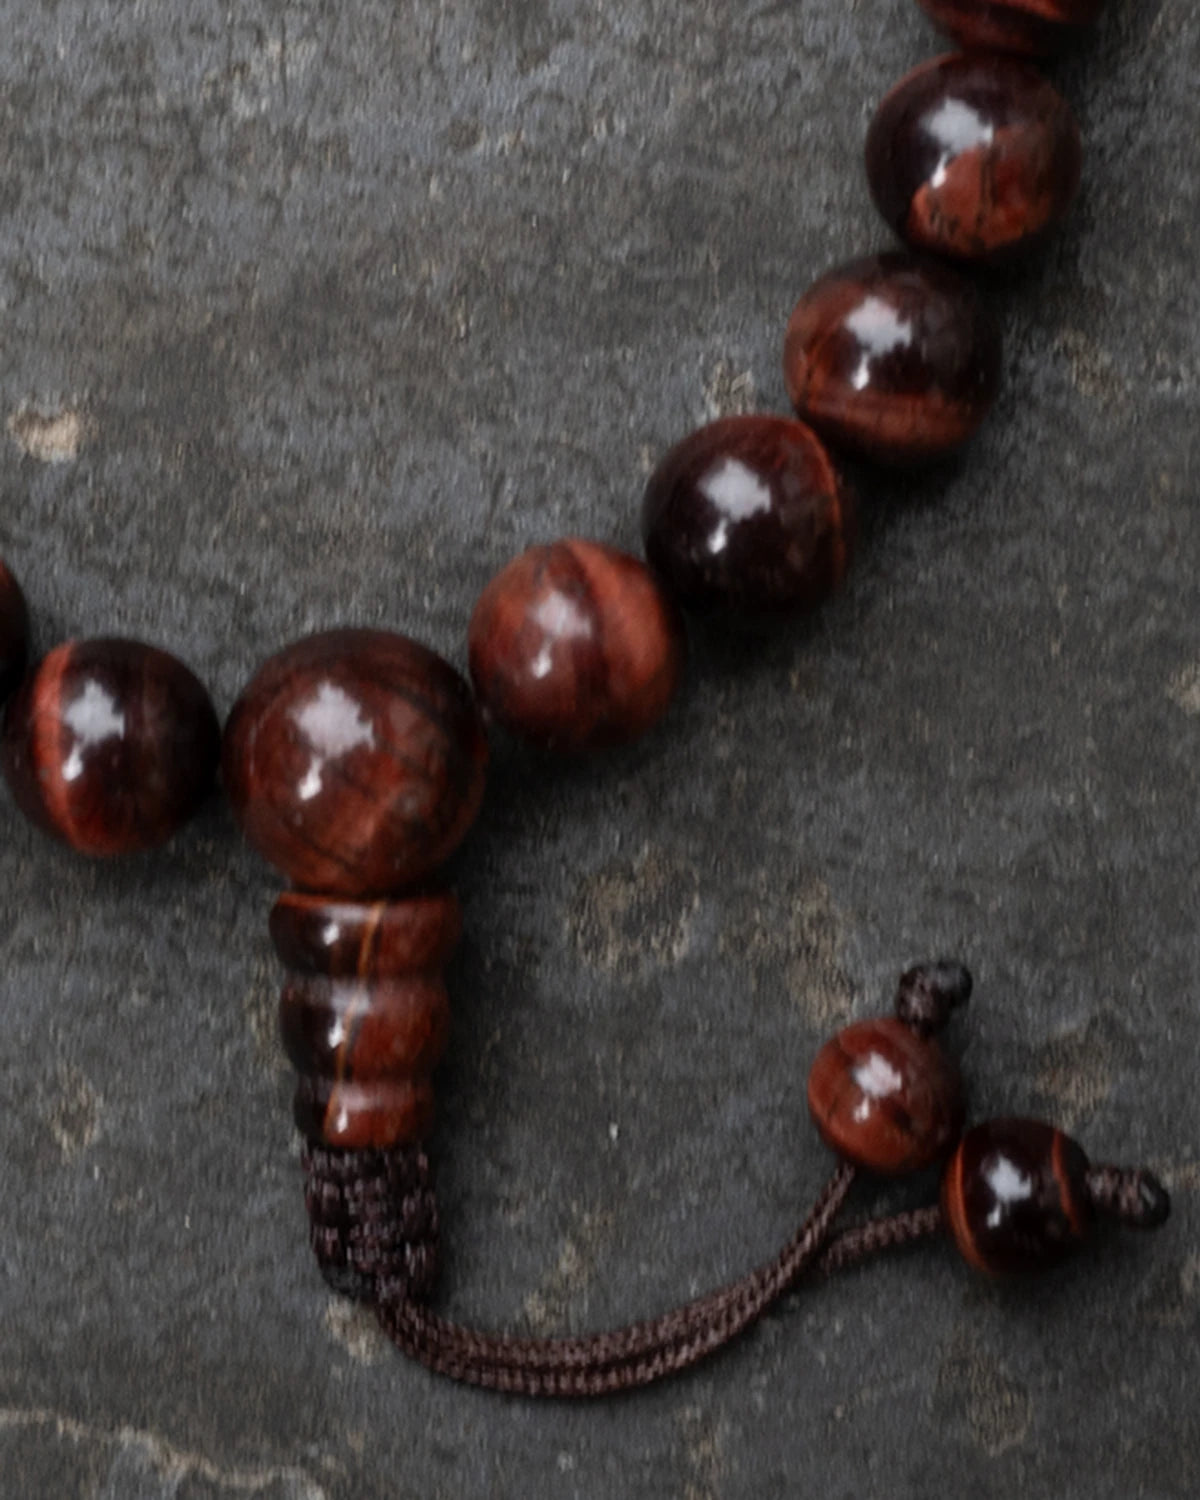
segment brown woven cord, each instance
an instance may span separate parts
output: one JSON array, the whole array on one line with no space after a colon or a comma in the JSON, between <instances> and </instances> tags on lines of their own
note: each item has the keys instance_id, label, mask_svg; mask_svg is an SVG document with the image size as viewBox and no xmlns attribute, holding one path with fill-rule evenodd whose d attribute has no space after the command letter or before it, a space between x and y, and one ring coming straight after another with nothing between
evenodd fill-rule
<instances>
[{"instance_id":1,"label":"brown woven cord","mask_svg":"<svg viewBox=\"0 0 1200 1500\"><path fill-rule=\"evenodd\" d=\"M1170 1197L1156 1176L1144 1168L1128 1169L1110 1165L1096 1165L1089 1168L1087 1175L1088 1194L1096 1211L1132 1228L1156 1228L1165 1222L1170 1212Z\"/></svg>"},{"instance_id":2,"label":"brown woven cord","mask_svg":"<svg viewBox=\"0 0 1200 1500\"><path fill-rule=\"evenodd\" d=\"M384 1329L402 1351L438 1374L505 1393L546 1397L594 1397L640 1387L689 1367L724 1346L759 1318L815 1261L856 1174L853 1167L842 1163L826 1185L804 1225L775 1259L731 1284L655 1319L609 1332L577 1338L525 1339L480 1333L442 1319L410 1299L386 1297L375 1308Z\"/></svg>"},{"instance_id":3,"label":"brown woven cord","mask_svg":"<svg viewBox=\"0 0 1200 1500\"><path fill-rule=\"evenodd\" d=\"M822 1274L832 1274L881 1252L921 1241L940 1234L944 1227L942 1212L938 1203L885 1217L876 1218L851 1227L831 1237L816 1263L815 1270Z\"/></svg>"}]
</instances>

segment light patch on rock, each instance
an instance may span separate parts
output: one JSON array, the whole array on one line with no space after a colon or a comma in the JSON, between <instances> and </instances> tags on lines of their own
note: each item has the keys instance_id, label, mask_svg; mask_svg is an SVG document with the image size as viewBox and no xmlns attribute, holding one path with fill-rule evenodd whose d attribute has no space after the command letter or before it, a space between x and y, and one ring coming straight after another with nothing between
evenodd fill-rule
<instances>
[{"instance_id":1,"label":"light patch on rock","mask_svg":"<svg viewBox=\"0 0 1200 1500\"><path fill-rule=\"evenodd\" d=\"M1111 354L1093 341L1080 330L1068 328L1061 331L1056 342L1058 351L1066 358L1070 370L1072 382L1083 395L1099 403L1108 404L1120 400L1126 393L1126 383L1115 366Z\"/></svg>"},{"instance_id":2,"label":"light patch on rock","mask_svg":"<svg viewBox=\"0 0 1200 1500\"><path fill-rule=\"evenodd\" d=\"M1053 1102L1055 1122L1068 1131L1075 1130L1095 1113L1111 1094L1119 1061L1119 1038L1114 1035L1111 1019L1099 1016L1091 1019L1086 1026L1053 1037L1041 1050L1041 1063L1035 1079L1036 1088Z\"/></svg>"},{"instance_id":3,"label":"light patch on rock","mask_svg":"<svg viewBox=\"0 0 1200 1500\"><path fill-rule=\"evenodd\" d=\"M271 1500L329 1500L326 1489L294 1465L227 1466L200 1453L180 1448L156 1433L123 1425L109 1427L87 1423L48 1408L0 1408L0 1433L30 1431L41 1433L46 1441L60 1443L92 1453L104 1467L98 1488L88 1491L99 1500L127 1500L132 1494L151 1494L146 1485L153 1483L162 1497L178 1495L186 1487L198 1484L217 1497L269 1496Z\"/></svg>"},{"instance_id":4,"label":"light patch on rock","mask_svg":"<svg viewBox=\"0 0 1200 1500\"><path fill-rule=\"evenodd\" d=\"M32 406L23 406L9 418L8 427L10 434L25 454L41 462L56 464L74 461L93 430L91 422L83 413L67 409L48 413Z\"/></svg>"},{"instance_id":5,"label":"light patch on rock","mask_svg":"<svg viewBox=\"0 0 1200 1500\"><path fill-rule=\"evenodd\" d=\"M595 969L608 974L634 974L676 966L690 951L694 918L700 903L696 872L659 849L647 845L632 859L615 860L579 883L568 916L569 937L585 962Z\"/></svg>"},{"instance_id":6,"label":"light patch on rock","mask_svg":"<svg viewBox=\"0 0 1200 1500\"><path fill-rule=\"evenodd\" d=\"M1167 686L1167 697L1188 716L1200 716L1200 659L1183 667L1172 676Z\"/></svg>"},{"instance_id":7,"label":"light patch on rock","mask_svg":"<svg viewBox=\"0 0 1200 1500\"><path fill-rule=\"evenodd\" d=\"M539 1336L562 1332L572 1311L586 1311L586 1295L601 1258L601 1253L612 1233L613 1214L605 1212L585 1212L577 1214L575 1226L563 1241L556 1262L545 1275L540 1285L525 1299L523 1311L531 1330Z\"/></svg>"},{"instance_id":8,"label":"light patch on rock","mask_svg":"<svg viewBox=\"0 0 1200 1500\"><path fill-rule=\"evenodd\" d=\"M726 360L720 359L709 371L704 381L703 390L704 406L709 419L714 420L730 416L751 413L756 409L757 391L752 372L748 370L738 371Z\"/></svg>"},{"instance_id":9,"label":"light patch on rock","mask_svg":"<svg viewBox=\"0 0 1200 1500\"><path fill-rule=\"evenodd\" d=\"M720 952L749 968L755 992L780 982L813 1029L822 1032L834 1030L851 1020L855 993L842 961L844 921L826 884L815 878L801 877L783 887L763 875L756 883L753 907L733 915L721 933Z\"/></svg>"},{"instance_id":10,"label":"light patch on rock","mask_svg":"<svg viewBox=\"0 0 1200 1500\"><path fill-rule=\"evenodd\" d=\"M678 1418L684 1449L684 1500L716 1500L721 1492L721 1479L724 1475L724 1440L727 1425L700 1406L685 1406Z\"/></svg>"},{"instance_id":11,"label":"light patch on rock","mask_svg":"<svg viewBox=\"0 0 1200 1500\"><path fill-rule=\"evenodd\" d=\"M993 1459L1024 1442L1032 1422L1032 1401L1026 1389L1013 1378L998 1360L976 1347L968 1335L961 1332L954 1337L950 1351L938 1372L937 1396L964 1424L974 1443Z\"/></svg>"},{"instance_id":12,"label":"light patch on rock","mask_svg":"<svg viewBox=\"0 0 1200 1500\"><path fill-rule=\"evenodd\" d=\"M362 1307L339 1297L330 1301L324 1314L324 1324L331 1337L357 1362L366 1366L377 1365L391 1350L375 1316Z\"/></svg>"},{"instance_id":13,"label":"light patch on rock","mask_svg":"<svg viewBox=\"0 0 1200 1500\"><path fill-rule=\"evenodd\" d=\"M64 1159L70 1161L92 1145L98 1136L103 1104L101 1096L84 1074L76 1067L60 1063L57 1071L54 1088L45 1101L44 1115L49 1130Z\"/></svg>"},{"instance_id":14,"label":"light patch on rock","mask_svg":"<svg viewBox=\"0 0 1200 1500\"><path fill-rule=\"evenodd\" d=\"M687 1405L680 1413L679 1420L684 1446L685 1473L684 1500L718 1500L725 1468L724 1456L726 1423L698 1405Z\"/></svg>"}]
</instances>

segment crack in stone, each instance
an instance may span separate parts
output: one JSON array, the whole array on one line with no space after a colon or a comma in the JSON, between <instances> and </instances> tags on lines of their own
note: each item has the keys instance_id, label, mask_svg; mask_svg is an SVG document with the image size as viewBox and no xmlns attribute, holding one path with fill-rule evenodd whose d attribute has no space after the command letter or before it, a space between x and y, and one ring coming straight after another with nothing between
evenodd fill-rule
<instances>
[{"instance_id":1,"label":"crack in stone","mask_svg":"<svg viewBox=\"0 0 1200 1500\"><path fill-rule=\"evenodd\" d=\"M258 1495L271 1486L282 1485L287 1500L329 1500L326 1490L302 1470L287 1464L253 1468L223 1467L201 1454L180 1449L155 1433L124 1426L109 1429L98 1427L47 1408L0 1408L0 1433L38 1428L52 1431L59 1439L76 1444L115 1449L114 1466L131 1457L147 1462L162 1478L164 1499L174 1494L186 1479L201 1479L232 1495Z\"/></svg>"}]
</instances>

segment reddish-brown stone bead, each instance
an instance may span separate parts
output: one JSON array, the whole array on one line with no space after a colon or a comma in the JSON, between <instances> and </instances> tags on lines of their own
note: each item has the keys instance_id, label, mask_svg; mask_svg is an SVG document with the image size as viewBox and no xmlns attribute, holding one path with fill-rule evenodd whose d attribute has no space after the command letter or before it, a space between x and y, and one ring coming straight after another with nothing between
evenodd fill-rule
<instances>
[{"instance_id":1,"label":"reddish-brown stone bead","mask_svg":"<svg viewBox=\"0 0 1200 1500\"><path fill-rule=\"evenodd\" d=\"M698 612L754 616L807 609L821 603L842 580L852 551L855 532L854 504L818 437L801 422L769 416L740 416L717 421L692 433L667 453L649 480L643 503L643 533L648 561L682 605Z\"/></svg>"},{"instance_id":2,"label":"reddish-brown stone bead","mask_svg":"<svg viewBox=\"0 0 1200 1500\"><path fill-rule=\"evenodd\" d=\"M282 963L292 972L367 978L441 969L461 936L461 913L457 897L450 892L428 893L397 901L366 903L343 901L291 890L278 897L270 917L271 940Z\"/></svg>"},{"instance_id":3,"label":"reddish-brown stone bead","mask_svg":"<svg viewBox=\"0 0 1200 1500\"><path fill-rule=\"evenodd\" d=\"M917 0L936 24L964 47L1014 52L1030 56L1050 56L1075 43L1098 16L1104 0Z\"/></svg>"},{"instance_id":4,"label":"reddish-brown stone bead","mask_svg":"<svg viewBox=\"0 0 1200 1500\"><path fill-rule=\"evenodd\" d=\"M294 1097L294 1116L297 1126L307 1139L340 1149L386 1149L423 1140L431 1129L434 1116L434 1094L428 1078L380 1079L360 1083L302 1074Z\"/></svg>"},{"instance_id":5,"label":"reddish-brown stone bead","mask_svg":"<svg viewBox=\"0 0 1200 1500\"><path fill-rule=\"evenodd\" d=\"M0 704L2 704L18 683L24 671L28 651L29 629L28 612L23 594L16 579L0 558Z\"/></svg>"},{"instance_id":6,"label":"reddish-brown stone bead","mask_svg":"<svg viewBox=\"0 0 1200 1500\"><path fill-rule=\"evenodd\" d=\"M512 733L543 747L572 753L632 742L663 716L679 684L685 655L684 634L676 609L640 560L596 542L571 539L527 550L495 576L480 595L469 626L470 672L485 712Z\"/></svg>"},{"instance_id":7,"label":"reddish-brown stone bead","mask_svg":"<svg viewBox=\"0 0 1200 1500\"><path fill-rule=\"evenodd\" d=\"M968 281L940 265L897 252L857 260L824 276L800 299L789 322L784 349L784 376L796 412L830 440L877 461L905 464L946 456L967 441L985 417L997 392L1000 362L1000 334Z\"/></svg>"},{"instance_id":8,"label":"reddish-brown stone bead","mask_svg":"<svg viewBox=\"0 0 1200 1500\"><path fill-rule=\"evenodd\" d=\"M964 1136L943 1175L941 1201L944 1218L964 1258L975 1268L990 1274L1032 1271L1051 1267L1067 1257L1086 1237L1093 1217L1087 1182L1089 1159L1071 1138L1047 1123L1024 1119L998 1119L976 1126Z\"/></svg>"},{"instance_id":9,"label":"reddish-brown stone bead","mask_svg":"<svg viewBox=\"0 0 1200 1500\"><path fill-rule=\"evenodd\" d=\"M429 1077L444 1051L449 1027L449 1002L441 971L460 932L458 901L448 893L423 893L397 901L358 903L291 892L280 897L270 919L273 942L289 971L280 1000L280 1030L285 1049L300 1074L295 1101L296 1120L311 1140L334 1146L391 1146L414 1142L429 1128L434 1100Z\"/></svg>"},{"instance_id":10,"label":"reddish-brown stone bead","mask_svg":"<svg viewBox=\"0 0 1200 1500\"><path fill-rule=\"evenodd\" d=\"M843 1157L870 1170L891 1175L917 1170L945 1156L957 1139L963 1124L963 1098L958 1070L932 1039L922 1039L897 1019L886 1018L850 1025L825 1044L815 1059L808 1080L808 1108L824 1142Z\"/></svg>"},{"instance_id":11,"label":"reddish-brown stone bead","mask_svg":"<svg viewBox=\"0 0 1200 1500\"><path fill-rule=\"evenodd\" d=\"M407 637L371 630L338 630L302 639L269 660L245 689L230 715L225 734L223 769L229 800L250 842L297 885L334 896L384 895L420 882L453 852L472 824L482 799L487 759L486 737L468 685L446 661Z\"/></svg>"},{"instance_id":12,"label":"reddish-brown stone bead","mask_svg":"<svg viewBox=\"0 0 1200 1500\"><path fill-rule=\"evenodd\" d=\"M914 247L968 260L996 260L1039 241L1067 213L1078 187L1081 164L1080 132L1068 104L1034 67L1015 58L984 54L958 54L933 60L907 75L882 101L868 133L866 148L867 175L875 202L890 225Z\"/></svg>"},{"instance_id":13,"label":"reddish-brown stone bead","mask_svg":"<svg viewBox=\"0 0 1200 1500\"><path fill-rule=\"evenodd\" d=\"M32 821L84 854L109 855L140 851L162 844L190 817L213 785L219 754L220 728L207 691L190 670L170 654L133 640L102 639L68 642L51 651L26 678L9 704L2 745L3 770L18 805Z\"/></svg>"},{"instance_id":14,"label":"reddish-brown stone bead","mask_svg":"<svg viewBox=\"0 0 1200 1500\"><path fill-rule=\"evenodd\" d=\"M449 999L440 976L418 973L387 979L364 980L309 974L292 974L283 988L280 1003L280 1032L286 1052L299 1072L351 1082L429 1076L444 1052L449 1026Z\"/></svg>"}]
</instances>

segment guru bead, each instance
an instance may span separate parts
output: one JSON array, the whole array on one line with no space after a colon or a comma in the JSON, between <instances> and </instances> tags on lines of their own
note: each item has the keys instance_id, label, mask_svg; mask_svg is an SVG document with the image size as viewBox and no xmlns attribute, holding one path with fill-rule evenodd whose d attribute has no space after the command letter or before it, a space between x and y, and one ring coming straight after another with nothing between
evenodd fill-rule
<instances>
[{"instance_id":1,"label":"guru bead","mask_svg":"<svg viewBox=\"0 0 1200 1500\"><path fill-rule=\"evenodd\" d=\"M1033 67L1017 59L983 54L961 54L936 59L914 70L890 91L878 108L866 139L866 168L872 195L885 219L911 246L966 260L995 260L1036 243L1067 214L1080 179L1081 149L1078 126L1066 101Z\"/></svg>"},{"instance_id":2,"label":"guru bead","mask_svg":"<svg viewBox=\"0 0 1200 1500\"><path fill-rule=\"evenodd\" d=\"M424 894L400 901L357 903L292 892L280 896L270 918L273 944L288 973L280 1001L280 1029L286 1052L300 1075L293 1108L298 1126L309 1142L345 1149L385 1148L417 1142L427 1134L433 1117L432 1071L445 1049L449 1024L449 1003L442 972L462 929L457 899L449 893Z\"/></svg>"},{"instance_id":3,"label":"guru bead","mask_svg":"<svg viewBox=\"0 0 1200 1500\"><path fill-rule=\"evenodd\" d=\"M959 1072L934 1040L922 1038L897 1019L885 1018L850 1025L825 1044L815 1059L808 1078L808 1106L815 1125L826 1144L844 1158L876 1173L895 1175L918 1170L946 1156L962 1129L964 1107Z\"/></svg>"},{"instance_id":4,"label":"guru bead","mask_svg":"<svg viewBox=\"0 0 1200 1500\"><path fill-rule=\"evenodd\" d=\"M307 637L272 657L248 684L232 711L224 733L223 772L228 798L250 842L298 886L337 896L384 895L418 883L450 856L471 826L483 796L488 744L468 685L450 665L427 648L403 636L374 630L343 629Z\"/></svg>"},{"instance_id":5,"label":"guru bead","mask_svg":"<svg viewBox=\"0 0 1200 1500\"><path fill-rule=\"evenodd\" d=\"M28 648L29 625L27 608L20 586L1 558L0 561L0 706L18 683L24 670Z\"/></svg>"},{"instance_id":6,"label":"guru bead","mask_svg":"<svg viewBox=\"0 0 1200 1500\"><path fill-rule=\"evenodd\" d=\"M948 269L897 251L855 261L836 269L815 283L796 305L788 325L784 351L784 375L790 399L799 415L830 441L876 461L909 465L952 453L969 439L989 411L999 385L1000 333L968 281Z\"/></svg>"},{"instance_id":7,"label":"guru bead","mask_svg":"<svg viewBox=\"0 0 1200 1500\"><path fill-rule=\"evenodd\" d=\"M129 639L100 639L66 642L50 652L26 678L8 705L0 754L3 770L18 806L36 824L85 855L111 855L141 851L162 844L193 814L214 783L220 744L220 728L206 689L184 664L164 651Z\"/></svg>"},{"instance_id":8,"label":"guru bead","mask_svg":"<svg viewBox=\"0 0 1200 1500\"><path fill-rule=\"evenodd\" d=\"M1049 1124L1027 1119L998 1119L976 1126L965 1135L945 1170L941 1191L942 1213L962 1255L975 1268L992 1275L1039 1270L1058 1264L1083 1242L1093 1218L1088 1186L1089 1161L1081 1148L1069 1137Z\"/></svg>"},{"instance_id":9,"label":"guru bead","mask_svg":"<svg viewBox=\"0 0 1200 1500\"><path fill-rule=\"evenodd\" d=\"M513 734L544 748L572 752L600 749L633 741L664 715L680 682L685 654L684 634L677 610L645 566L627 554L595 542L571 539L526 550L491 580L475 605L469 628L470 673L484 711Z\"/></svg>"},{"instance_id":10,"label":"guru bead","mask_svg":"<svg viewBox=\"0 0 1200 1500\"><path fill-rule=\"evenodd\" d=\"M647 560L684 608L703 613L754 615L803 610L821 603L840 584L851 554L855 530L854 505L819 438L802 423L777 417L739 416L715 422L691 434L667 453L649 479L643 500L642 523Z\"/></svg>"},{"instance_id":11,"label":"guru bead","mask_svg":"<svg viewBox=\"0 0 1200 1500\"><path fill-rule=\"evenodd\" d=\"M948 33L962 46L974 49L1008 51L1039 57L1052 55L1075 43L1095 20L1102 8L1103 0L917 0L921 6L941 29Z\"/></svg>"}]
</instances>

